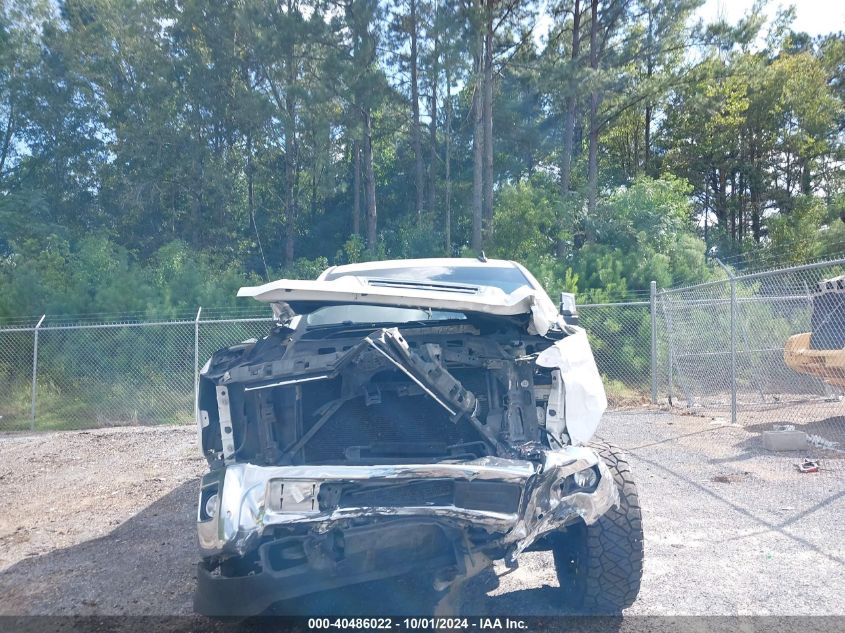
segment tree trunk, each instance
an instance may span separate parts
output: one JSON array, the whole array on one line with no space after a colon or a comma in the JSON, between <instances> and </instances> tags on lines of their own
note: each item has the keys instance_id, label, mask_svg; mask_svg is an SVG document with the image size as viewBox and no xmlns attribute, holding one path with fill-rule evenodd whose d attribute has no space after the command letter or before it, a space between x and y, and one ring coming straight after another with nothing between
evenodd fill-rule
<instances>
[{"instance_id":1,"label":"tree trunk","mask_svg":"<svg viewBox=\"0 0 845 633\"><path fill-rule=\"evenodd\" d=\"M489 240L492 234L493 224L493 102L493 18L494 0L487 0L486 20L484 50L484 82L483 101L484 151L483 174L483 215L484 239Z\"/></svg>"},{"instance_id":2,"label":"tree trunk","mask_svg":"<svg viewBox=\"0 0 845 633\"><path fill-rule=\"evenodd\" d=\"M319 168L316 153L312 164L310 202L310 216L312 219L316 217L318 202L318 194Z\"/></svg>"},{"instance_id":3,"label":"tree trunk","mask_svg":"<svg viewBox=\"0 0 845 633\"><path fill-rule=\"evenodd\" d=\"M297 212L298 161L298 146L296 132L296 105L294 94L298 74L294 59L292 40L286 47L287 80L288 84L285 91L285 111L286 116L285 135L285 162L287 189L286 194L286 222L285 261L288 266L294 262ZM288 15L292 12L291 2L288 0Z\"/></svg>"},{"instance_id":4,"label":"tree trunk","mask_svg":"<svg viewBox=\"0 0 845 633\"><path fill-rule=\"evenodd\" d=\"M713 209L717 220L717 224L725 230L727 230L728 218L726 187L726 179L723 169L715 168L711 176L711 180L714 196Z\"/></svg>"},{"instance_id":5,"label":"tree trunk","mask_svg":"<svg viewBox=\"0 0 845 633\"><path fill-rule=\"evenodd\" d=\"M286 182L285 203L285 225L286 229L285 246L285 262L288 266L293 263L295 252L296 208L296 198L295 194L296 182L295 147L294 136L289 128L285 133L285 177Z\"/></svg>"},{"instance_id":6,"label":"tree trunk","mask_svg":"<svg viewBox=\"0 0 845 633\"><path fill-rule=\"evenodd\" d=\"M808 160L802 157L800 162L801 166L801 191L802 195L809 196L812 192L812 176Z\"/></svg>"},{"instance_id":7,"label":"tree trunk","mask_svg":"<svg viewBox=\"0 0 845 633\"><path fill-rule=\"evenodd\" d=\"M730 178L731 186L731 204L729 205L731 238L733 243L736 243L737 239L736 205L732 203L735 201L736 186L735 181L735 172L732 173Z\"/></svg>"},{"instance_id":8,"label":"tree trunk","mask_svg":"<svg viewBox=\"0 0 845 633\"><path fill-rule=\"evenodd\" d=\"M588 212L591 216L595 213L596 205L598 180L597 161L598 139L598 112L599 94L594 86L590 94L589 133L588 186ZM598 30L598 0L591 0L590 50L590 66L593 73L593 86L596 80L595 76L598 66L597 34Z\"/></svg>"},{"instance_id":9,"label":"tree trunk","mask_svg":"<svg viewBox=\"0 0 845 633\"><path fill-rule=\"evenodd\" d=\"M377 243L377 216L375 182L373 161L372 138L372 127L370 111L366 108L362 110L362 114L364 129L363 154L365 174L365 187L366 203L367 225L367 245L369 249L375 250Z\"/></svg>"},{"instance_id":10,"label":"tree trunk","mask_svg":"<svg viewBox=\"0 0 845 633\"><path fill-rule=\"evenodd\" d=\"M567 86L567 94L565 99L566 107L563 140L563 148L561 166L561 190L564 195L569 193L571 185L571 169L577 101L575 93L577 88L571 76ZM575 0L573 12L573 25L571 58L573 71L580 53L580 0Z\"/></svg>"},{"instance_id":11,"label":"tree trunk","mask_svg":"<svg viewBox=\"0 0 845 633\"><path fill-rule=\"evenodd\" d=\"M190 198L190 226L191 244L198 247L202 241L201 202L201 193L203 189L203 169L201 161L199 163L193 160L192 169L192 182L189 186ZM56 183L61 183L62 179L60 174L56 173L54 177Z\"/></svg>"},{"instance_id":12,"label":"tree trunk","mask_svg":"<svg viewBox=\"0 0 845 633\"><path fill-rule=\"evenodd\" d=\"M707 181L708 179L705 173L704 180L704 184L703 186L705 199L704 200L704 232L705 254L705 258L709 253L709 212L710 208L709 199L709 185Z\"/></svg>"},{"instance_id":13,"label":"tree trunk","mask_svg":"<svg viewBox=\"0 0 845 633\"><path fill-rule=\"evenodd\" d=\"M476 253L480 253L483 248L483 213L482 202L483 160L484 138L482 121L483 59L484 43L480 24L475 19L475 38L474 67L476 83L472 104L473 128L473 182L472 205L472 235L471 246ZM480 14L481 0L474 0L475 11Z\"/></svg>"},{"instance_id":14,"label":"tree trunk","mask_svg":"<svg viewBox=\"0 0 845 633\"><path fill-rule=\"evenodd\" d=\"M652 105L646 105L645 112L644 148L644 155L643 170L646 175L651 175L650 165L651 159L651 153L650 148L651 136L650 132L652 116Z\"/></svg>"},{"instance_id":15,"label":"tree trunk","mask_svg":"<svg viewBox=\"0 0 845 633\"><path fill-rule=\"evenodd\" d=\"M264 269L265 277L269 282L269 272L260 235L255 218L254 195L254 179L253 152L253 144L251 132L247 136L247 161L246 168L248 187L248 209L251 223L253 227L255 234Z\"/></svg>"},{"instance_id":16,"label":"tree trunk","mask_svg":"<svg viewBox=\"0 0 845 633\"><path fill-rule=\"evenodd\" d=\"M473 100L472 108L474 123L473 146L473 182L472 205L472 248L476 253L480 253L483 247L483 212L482 208L483 148L483 131L481 111L481 105L482 99L480 94L477 90Z\"/></svg>"},{"instance_id":17,"label":"tree trunk","mask_svg":"<svg viewBox=\"0 0 845 633\"><path fill-rule=\"evenodd\" d=\"M424 206L424 171L421 144L419 105L418 60L417 29L418 25L416 0L410 0L410 55L411 77L411 96L412 118L411 126L412 136L412 144L415 157L415 177L416 189L415 210L420 221Z\"/></svg>"},{"instance_id":18,"label":"tree trunk","mask_svg":"<svg viewBox=\"0 0 845 633\"><path fill-rule=\"evenodd\" d=\"M5 170L5 166L9 153L14 127L14 121L16 116L14 99L10 95L7 107L7 121L2 142L2 149L0 149L0 180Z\"/></svg>"},{"instance_id":19,"label":"tree trunk","mask_svg":"<svg viewBox=\"0 0 845 633\"><path fill-rule=\"evenodd\" d=\"M254 225L254 173L252 161L252 143L251 136L249 136L247 142L247 163L246 167L248 187L248 208L250 217Z\"/></svg>"},{"instance_id":20,"label":"tree trunk","mask_svg":"<svg viewBox=\"0 0 845 633\"><path fill-rule=\"evenodd\" d=\"M653 17L651 4L648 4L648 11L647 40L646 63L646 73L647 81L649 84L653 75L654 67L654 54ZM650 165L651 153L650 148L651 134L652 106L650 102L647 102L645 108L644 145L644 150L643 171L650 176ZM647 90L651 87L647 85Z\"/></svg>"},{"instance_id":21,"label":"tree trunk","mask_svg":"<svg viewBox=\"0 0 845 633\"><path fill-rule=\"evenodd\" d=\"M761 235L760 194L760 174L757 163L758 156L756 143L752 134L749 150L751 155L752 173L749 180L749 193L751 208L751 214L752 234L754 242L760 244Z\"/></svg>"},{"instance_id":22,"label":"tree trunk","mask_svg":"<svg viewBox=\"0 0 845 633\"><path fill-rule=\"evenodd\" d=\"M352 145L353 157L353 202L352 231L354 235L360 235L361 203L360 197L361 183L361 151L359 141L355 140Z\"/></svg>"},{"instance_id":23,"label":"tree trunk","mask_svg":"<svg viewBox=\"0 0 845 633\"><path fill-rule=\"evenodd\" d=\"M745 178L743 172L739 172L738 177L737 213L738 230L737 231L738 238L741 243L744 238L745 226Z\"/></svg>"},{"instance_id":24,"label":"tree trunk","mask_svg":"<svg viewBox=\"0 0 845 633\"><path fill-rule=\"evenodd\" d=\"M428 190L427 195L428 208L434 211L436 208L436 194L437 160L438 156L437 151L437 107L439 72L438 47L438 40L435 34L433 46L434 46L432 68L431 90L429 106L430 113L429 138Z\"/></svg>"},{"instance_id":25,"label":"tree trunk","mask_svg":"<svg viewBox=\"0 0 845 633\"><path fill-rule=\"evenodd\" d=\"M286 209L285 224L286 229L285 246L285 262L288 266L293 263L295 251L295 239L296 217L294 190L294 183L295 177L294 168L290 159L286 159L285 163L286 179L285 205ZM286 134L286 155L291 155L287 153L292 151L292 141L287 140L288 134Z\"/></svg>"},{"instance_id":26,"label":"tree trunk","mask_svg":"<svg viewBox=\"0 0 845 633\"><path fill-rule=\"evenodd\" d=\"M452 249L451 224L452 220L451 215L451 196L452 192L451 171L451 144L452 122L451 85L451 77L447 66L446 73L446 101L445 146L445 211L444 228L446 255L450 257Z\"/></svg>"}]
</instances>

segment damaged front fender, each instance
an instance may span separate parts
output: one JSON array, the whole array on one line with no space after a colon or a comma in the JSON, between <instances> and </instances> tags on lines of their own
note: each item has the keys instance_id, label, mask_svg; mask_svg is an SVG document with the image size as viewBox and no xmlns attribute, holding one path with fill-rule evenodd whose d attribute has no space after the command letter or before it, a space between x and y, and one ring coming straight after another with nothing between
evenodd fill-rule
<instances>
[{"instance_id":1,"label":"damaged front fender","mask_svg":"<svg viewBox=\"0 0 845 633\"><path fill-rule=\"evenodd\" d=\"M552 385L546 416L546 428L561 444L565 444L564 431L574 444L585 444L592 438L607 407L606 393L585 330L574 327L575 332L551 345L539 354L536 361L537 365L552 369Z\"/></svg>"}]
</instances>

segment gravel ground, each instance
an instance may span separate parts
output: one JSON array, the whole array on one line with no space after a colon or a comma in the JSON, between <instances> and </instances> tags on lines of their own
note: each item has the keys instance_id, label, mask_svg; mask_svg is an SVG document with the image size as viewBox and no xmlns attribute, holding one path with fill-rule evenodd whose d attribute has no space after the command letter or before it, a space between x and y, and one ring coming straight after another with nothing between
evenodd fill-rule
<instances>
[{"instance_id":1,"label":"gravel ground","mask_svg":"<svg viewBox=\"0 0 845 633\"><path fill-rule=\"evenodd\" d=\"M639 615L732 615L845 614L845 541L841 519L845 505L845 453L824 454L821 473L800 475L793 465L801 455L770 454L760 449L757 434L713 418L641 411L608 413L599 434L627 449L640 490L646 534L646 565L640 597L627 613ZM205 466L196 449L193 427L165 428L129 428L0 437L0 615L48 614L75 615L157 615L190 614L196 556L194 510L197 479ZM520 568L499 578L498 588L487 578L470 592L471 613L510 615L554 614L556 581L549 553L531 553L523 555Z\"/></svg>"}]
</instances>

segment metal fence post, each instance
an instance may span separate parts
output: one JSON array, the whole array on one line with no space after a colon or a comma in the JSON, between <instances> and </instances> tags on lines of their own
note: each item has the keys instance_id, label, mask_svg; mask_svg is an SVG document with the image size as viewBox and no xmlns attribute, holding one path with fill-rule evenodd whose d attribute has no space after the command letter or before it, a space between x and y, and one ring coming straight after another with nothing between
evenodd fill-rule
<instances>
[{"instance_id":1,"label":"metal fence post","mask_svg":"<svg viewBox=\"0 0 845 633\"><path fill-rule=\"evenodd\" d=\"M731 273L730 278L731 304L731 314L730 319L731 331L730 335L731 341L731 385L732 389L731 404L731 416L732 424L736 424L737 420L737 388L736 365L736 322L737 316L736 293L736 281Z\"/></svg>"},{"instance_id":2,"label":"metal fence post","mask_svg":"<svg viewBox=\"0 0 845 633\"><path fill-rule=\"evenodd\" d=\"M667 334L668 352L667 356L668 364L668 385L668 399L670 406L673 406L674 376L673 377L674 359L674 346L672 334L672 327L671 318L667 309L667 302L665 290L661 290L661 305L667 330Z\"/></svg>"},{"instance_id":3,"label":"metal fence post","mask_svg":"<svg viewBox=\"0 0 845 633\"><path fill-rule=\"evenodd\" d=\"M651 330L651 400L652 404L656 404L657 398L658 381L657 378L657 337L656 314L656 281L651 281L650 286L650 308Z\"/></svg>"},{"instance_id":4,"label":"metal fence post","mask_svg":"<svg viewBox=\"0 0 845 633\"><path fill-rule=\"evenodd\" d=\"M31 430L34 431L36 424L36 408L37 386L37 370L39 329L43 322L46 315L42 315L35 327L34 331L33 352L32 375L31 402Z\"/></svg>"},{"instance_id":5,"label":"metal fence post","mask_svg":"<svg viewBox=\"0 0 845 633\"><path fill-rule=\"evenodd\" d=\"M736 280L733 274L727 266L719 259L714 258L718 265L725 271L729 278L730 288L730 330L731 392L731 420L732 424L737 424L737 389L736 366L736 328L737 312L736 289Z\"/></svg>"},{"instance_id":6,"label":"metal fence post","mask_svg":"<svg viewBox=\"0 0 845 633\"><path fill-rule=\"evenodd\" d=\"M195 327L195 341L194 384L194 399L195 403L194 410L194 416L195 420L199 420L199 395L198 391L199 387L199 328L200 318L202 310L202 305L198 309L194 323Z\"/></svg>"}]
</instances>

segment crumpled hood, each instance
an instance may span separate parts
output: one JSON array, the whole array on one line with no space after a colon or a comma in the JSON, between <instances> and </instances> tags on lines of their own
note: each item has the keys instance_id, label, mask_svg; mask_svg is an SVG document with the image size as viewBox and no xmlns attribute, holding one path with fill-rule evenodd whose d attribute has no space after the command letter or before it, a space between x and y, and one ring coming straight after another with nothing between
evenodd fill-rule
<instances>
[{"instance_id":1,"label":"crumpled hood","mask_svg":"<svg viewBox=\"0 0 845 633\"><path fill-rule=\"evenodd\" d=\"M497 287L437 282L411 282L389 279L376 279L354 276L345 276L334 280L294 280L282 279L258 286L240 288L237 297L249 297L272 304L276 316L284 315L307 314L323 306L355 303L406 308L431 309L498 316L530 315L528 330L530 334L544 335L559 319L558 310L545 293L523 285L509 294Z\"/></svg>"}]
</instances>

